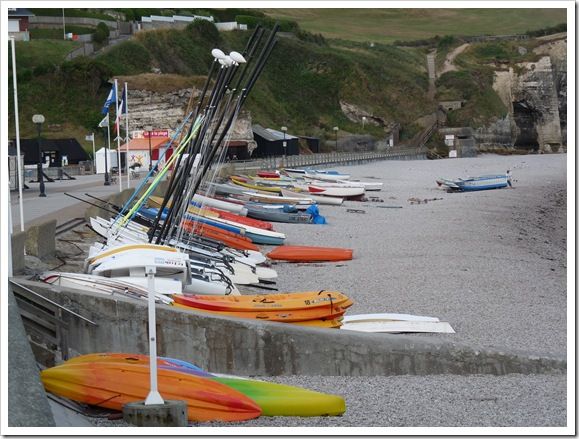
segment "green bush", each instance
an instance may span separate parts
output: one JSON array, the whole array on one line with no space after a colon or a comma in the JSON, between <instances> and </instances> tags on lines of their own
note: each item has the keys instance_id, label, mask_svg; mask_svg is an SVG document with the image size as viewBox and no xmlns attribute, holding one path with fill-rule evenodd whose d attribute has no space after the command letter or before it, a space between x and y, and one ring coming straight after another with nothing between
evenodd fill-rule
<instances>
[{"instance_id":1,"label":"green bush","mask_svg":"<svg viewBox=\"0 0 579 439\"><path fill-rule=\"evenodd\" d=\"M207 20L199 19L201 20L195 20L189 24L185 27L185 32L188 38L195 39L200 39L211 43L212 44L217 44L221 43L221 36L217 28L214 23Z\"/></svg>"},{"instance_id":2,"label":"green bush","mask_svg":"<svg viewBox=\"0 0 579 439\"><path fill-rule=\"evenodd\" d=\"M96 59L107 66L111 71L112 75L132 75L151 71L150 70L152 57L148 50L144 46L138 42L133 40L128 40L115 45Z\"/></svg>"},{"instance_id":3,"label":"green bush","mask_svg":"<svg viewBox=\"0 0 579 439\"><path fill-rule=\"evenodd\" d=\"M526 34L527 35L531 37L535 37L554 34L556 33L565 32L567 31L567 24L565 23L560 23L560 24L550 27L548 27L532 31L527 31Z\"/></svg>"},{"instance_id":4,"label":"green bush","mask_svg":"<svg viewBox=\"0 0 579 439\"><path fill-rule=\"evenodd\" d=\"M40 76L53 73L56 71L57 67L54 63L47 61L40 64L33 68L33 75L37 77Z\"/></svg>"},{"instance_id":5,"label":"green bush","mask_svg":"<svg viewBox=\"0 0 579 439\"><path fill-rule=\"evenodd\" d=\"M309 42L321 46L327 46L328 44L326 40L322 34L317 34L299 29L296 33L297 38L303 41Z\"/></svg>"},{"instance_id":6,"label":"green bush","mask_svg":"<svg viewBox=\"0 0 579 439\"><path fill-rule=\"evenodd\" d=\"M102 43L106 41L110 34L110 31L108 27L105 23L101 22L97 25L95 32L93 36L93 40L97 43Z\"/></svg>"},{"instance_id":7,"label":"green bush","mask_svg":"<svg viewBox=\"0 0 579 439\"><path fill-rule=\"evenodd\" d=\"M456 42L456 38L454 36L450 35L444 35L438 42L437 47L439 50L443 50L448 48L452 46Z\"/></svg>"},{"instance_id":8,"label":"green bush","mask_svg":"<svg viewBox=\"0 0 579 439\"><path fill-rule=\"evenodd\" d=\"M93 92L97 92L102 84L107 82L112 75L112 71L107 65L100 61L81 56L71 61L67 61L62 64L60 70L60 74L62 79L65 84L84 83L91 85Z\"/></svg>"}]
</instances>

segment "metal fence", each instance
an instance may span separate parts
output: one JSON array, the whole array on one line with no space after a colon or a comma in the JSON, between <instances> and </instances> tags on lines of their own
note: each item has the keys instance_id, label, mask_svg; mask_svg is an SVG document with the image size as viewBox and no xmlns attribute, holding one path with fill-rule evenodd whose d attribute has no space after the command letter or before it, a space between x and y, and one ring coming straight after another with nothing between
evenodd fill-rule
<instances>
[{"instance_id":1,"label":"metal fence","mask_svg":"<svg viewBox=\"0 0 579 439\"><path fill-rule=\"evenodd\" d=\"M248 172L260 170L273 170L281 167L294 168L310 167L339 166L358 164L375 161L388 160L421 160L427 158L425 152L412 148L413 149L390 150L382 152L362 152L322 153L307 155L294 155L285 157L281 156L273 156L247 161L240 161L232 162L236 172Z\"/></svg>"}]
</instances>

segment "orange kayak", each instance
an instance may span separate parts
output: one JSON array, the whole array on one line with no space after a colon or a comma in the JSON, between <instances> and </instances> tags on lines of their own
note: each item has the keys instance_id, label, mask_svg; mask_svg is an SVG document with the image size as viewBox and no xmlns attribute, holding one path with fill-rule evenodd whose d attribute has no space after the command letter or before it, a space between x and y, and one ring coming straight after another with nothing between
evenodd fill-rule
<instances>
[{"instance_id":1,"label":"orange kayak","mask_svg":"<svg viewBox=\"0 0 579 439\"><path fill-rule=\"evenodd\" d=\"M184 304L207 310L236 312L241 311L285 311L306 309L336 305L346 308L354 304L347 296L341 293L323 290L319 292L301 292L282 294L269 294L230 296L208 295L184 295L187 301L182 303ZM176 299L181 298L180 294Z\"/></svg>"},{"instance_id":2,"label":"orange kayak","mask_svg":"<svg viewBox=\"0 0 579 439\"><path fill-rule=\"evenodd\" d=\"M184 229L190 233L194 233L202 236L216 240L232 248L240 250L250 250L259 251L259 248L247 237L224 230L220 228L207 224L197 223L193 227L193 221L189 220L183 220L181 224Z\"/></svg>"},{"instance_id":3,"label":"orange kayak","mask_svg":"<svg viewBox=\"0 0 579 439\"><path fill-rule=\"evenodd\" d=\"M282 260L294 262L315 262L351 260L353 257L353 249L306 246L291 246L283 245L277 247L266 255L271 259L278 260Z\"/></svg>"},{"instance_id":4,"label":"orange kayak","mask_svg":"<svg viewBox=\"0 0 579 439\"><path fill-rule=\"evenodd\" d=\"M150 374L148 365L97 361L91 362L79 361L43 370L40 375L46 390L57 395L83 403L121 411L126 403L145 400L150 390ZM158 391L166 400L184 400L187 405L188 420L197 422L218 421L239 421L252 419L261 415L261 409L254 401L234 389L208 378L166 369L158 368Z\"/></svg>"},{"instance_id":5,"label":"orange kayak","mask_svg":"<svg viewBox=\"0 0 579 439\"><path fill-rule=\"evenodd\" d=\"M186 296L175 295L173 304L171 305L183 309L216 315L232 317L253 319L280 322L295 322L308 320L329 319L334 319L341 316L345 313L346 309L339 305L333 306L326 306L308 309L268 311L219 311L203 309L188 305Z\"/></svg>"}]
</instances>

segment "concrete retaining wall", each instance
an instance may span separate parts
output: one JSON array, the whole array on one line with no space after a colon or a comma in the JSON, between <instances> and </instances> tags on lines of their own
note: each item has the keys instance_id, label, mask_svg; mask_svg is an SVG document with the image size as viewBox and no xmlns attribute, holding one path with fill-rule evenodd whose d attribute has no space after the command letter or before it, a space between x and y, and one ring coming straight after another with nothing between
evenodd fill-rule
<instances>
[{"instance_id":1,"label":"concrete retaining wall","mask_svg":"<svg viewBox=\"0 0 579 439\"><path fill-rule=\"evenodd\" d=\"M56 248L55 239L56 220L50 220L31 227L26 232L26 253L29 255L38 257L40 259L50 258L54 257Z\"/></svg>"},{"instance_id":2,"label":"concrete retaining wall","mask_svg":"<svg viewBox=\"0 0 579 439\"><path fill-rule=\"evenodd\" d=\"M277 375L305 375L350 376L454 374L561 373L566 371L566 359L519 352L508 352L471 347L431 338L427 339L401 335L371 334L295 326L287 324L215 316L158 305L157 310L158 354L188 360L210 371L246 375L268 376ZM64 291L59 288L29 281L19 280L25 286L98 323L99 327L91 327L79 320L70 319L68 344L75 354L108 351L121 351L135 353L148 353L147 302L118 297L114 298L71 290Z\"/></svg>"},{"instance_id":3,"label":"concrete retaining wall","mask_svg":"<svg viewBox=\"0 0 579 439\"><path fill-rule=\"evenodd\" d=\"M39 373L19 312L17 303L11 290L8 290L8 362L7 366L8 374L8 426L13 427L50 427L55 425L44 389L40 379Z\"/></svg>"},{"instance_id":4,"label":"concrete retaining wall","mask_svg":"<svg viewBox=\"0 0 579 439\"><path fill-rule=\"evenodd\" d=\"M11 246L12 266L13 274L16 275L24 272L25 268L25 252L26 232L14 232L11 236Z\"/></svg>"}]
</instances>

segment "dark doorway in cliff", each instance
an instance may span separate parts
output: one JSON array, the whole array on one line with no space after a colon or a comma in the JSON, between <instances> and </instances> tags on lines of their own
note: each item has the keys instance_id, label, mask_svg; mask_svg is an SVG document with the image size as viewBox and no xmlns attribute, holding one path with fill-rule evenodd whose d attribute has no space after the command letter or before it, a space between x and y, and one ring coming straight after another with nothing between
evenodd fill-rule
<instances>
[{"instance_id":1,"label":"dark doorway in cliff","mask_svg":"<svg viewBox=\"0 0 579 439\"><path fill-rule=\"evenodd\" d=\"M533 150L539 150L538 136L536 128L536 124L538 119L539 113L525 101L515 101L513 104L514 120L518 128L519 132L514 146L522 149Z\"/></svg>"}]
</instances>

